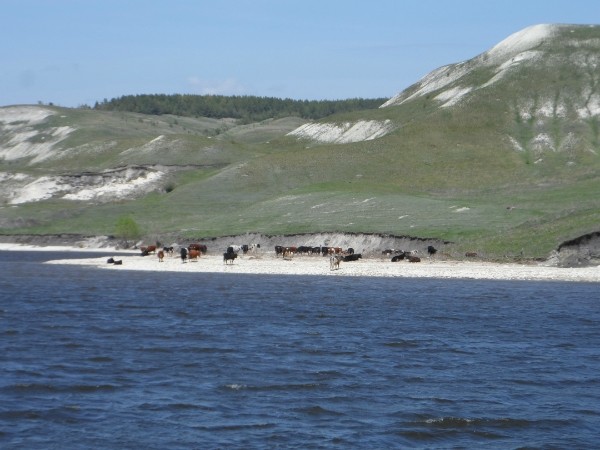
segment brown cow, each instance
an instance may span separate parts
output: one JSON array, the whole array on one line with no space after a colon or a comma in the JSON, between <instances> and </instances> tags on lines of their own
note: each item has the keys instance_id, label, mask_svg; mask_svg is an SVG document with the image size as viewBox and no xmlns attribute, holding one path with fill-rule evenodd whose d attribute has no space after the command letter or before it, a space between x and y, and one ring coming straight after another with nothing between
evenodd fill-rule
<instances>
[{"instance_id":1,"label":"brown cow","mask_svg":"<svg viewBox=\"0 0 600 450\"><path fill-rule=\"evenodd\" d=\"M188 250L188 259L191 260L196 260L196 261L200 258L201 254L201 251L199 250L192 249Z\"/></svg>"},{"instance_id":2,"label":"brown cow","mask_svg":"<svg viewBox=\"0 0 600 450\"><path fill-rule=\"evenodd\" d=\"M284 247L283 252L283 258L288 259L292 258L297 251L297 247L295 246L291 246L289 247Z\"/></svg>"},{"instance_id":3,"label":"brown cow","mask_svg":"<svg viewBox=\"0 0 600 450\"><path fill-rule=\"evenodd\" d=\"M164 255L164 251L163 250L159 250L157 254L159 262L163 262Z\"/></svg>"},{"instance_id":4,"label":"brown cow","mask_svg":"<svg viewBox=\"0 0 600 450\"><path fill-rule=\"evenodd\" d=\"M156 245L150 245L146 247L140 247L141 253L142 256L146 256L150 253L155 253L157 248Z\"/></svg>"},{"instance_id":5,"label":"brown cow","mask_svg":"<svg viewBox=\"0 0 600 450\"><path fill-rule=\"evenodd\" d=\"M203 244L195 243L193 243L188 246L188 250L196 250L202 253L202 254L206 254L207 252L207 246Z\"/></svg>"}]
</instances>

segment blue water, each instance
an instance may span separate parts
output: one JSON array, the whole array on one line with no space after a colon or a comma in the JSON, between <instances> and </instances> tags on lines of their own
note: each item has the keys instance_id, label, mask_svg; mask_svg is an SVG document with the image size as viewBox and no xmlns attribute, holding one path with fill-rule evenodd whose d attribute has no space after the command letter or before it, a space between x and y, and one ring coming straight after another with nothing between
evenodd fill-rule
<instances>
[{"instance_id":1,"label":"blue water","mask_svg":"<svg viewBox=\"0 0 600 450\"><path fill-rule=\"evenodd\" d=\"M0 251L0 449L16 449L369 448L598 448L600 417L600 285L593 283L559 283L455 280L234 275L227 274L149 273L42 264L43 260L81 255Z\"/></svg>"}]
</instances>

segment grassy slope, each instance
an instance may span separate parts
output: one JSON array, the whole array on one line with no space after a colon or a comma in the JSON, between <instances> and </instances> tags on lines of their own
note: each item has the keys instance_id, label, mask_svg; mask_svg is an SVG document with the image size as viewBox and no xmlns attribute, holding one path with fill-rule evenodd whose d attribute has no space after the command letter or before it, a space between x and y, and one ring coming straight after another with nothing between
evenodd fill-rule
<instances>
[{"instance_id":1,"label":"grassy slope","mask_svg":"<svg viewBox=\"0 0 600 450\"><path fill-rule=\"evenodd\" d=\"M455 241L458 249L475 249L490 256L517 255L543 257L563 240L595 229L598 210L596 169L577 166L573 179L557 166L540 168L527 162L522 155L508 148L496 122L453 111L441 111L423 98L411 107L372 111L375 118L391 118L403 125L395 132L379 140L343 145L318 145L283 137L263 143L256 139L261 127L256 124L251 138L244 142L248 128L213 137L192 135L174 161L203 163L216 161L201 150L209 146L223 158L220 166L181 172L173 178L174 190L168 193L155 193L138 200L94 206L62 201L51 201L10 209L24 220L33 219L37 225L17 231L46 232L113 233L116 218L124 214L131 214L147 233L157 235L167 231L196 236L215 236L256 231L268 233L290 233L320 231L366 231L439 238ZM152 155L147 157L154 162L165 158ZM502 127L511 128L510 117Z\"/></svg>"},{"instance_id":2,"label":"grassy slope","mask_svg":"<svg viewBox=\"0 0 600 450\"><path fill-rule=\"evenodd\" d=\"M598 229L600 218L600 154L597 117L579 121L574 112L583 90L598 87L595 73L577 71L565 64L551 71L550 61L509 74L453 108L440 108L434 92L398 106L331 117L326 121L391 120L399 127L392 133L378 140L342 145L321 144L284 137L303 121L292 118L241 126L225 121L168 117L148 117L135 114L67 111L84 128L69 138L69 144L83 146L113 138L118 143L107 152L79 153L60 162L56 167L78 169L102 168L123 164L155 163L204 165L175 175L171 181L175 189L168 193L153 193L142 199L96 206L54 200L2 211L27 225L7 232L47 232L112 233L117 216L130 213L148 234L176 232L191 236L217 236L257 231L271 234L322 231L366 231L454 240L456 251L474 250L491 257L513 256L544 257L563 241ZM494 76L490 68L480 67L459 82L479 86ZM567 105L567 115L536 116L539 105L550 102ZM150 152L122 150L141 146L162 133L169 144ZM539 133L550 135L557 147L555 151L539 151L531 141ZM556 49L555 57L573 54L572 48ZM510 137L524 147L516 152ZM571 135L577 137L571 147L566 146Z\"/></svg>"}]
</instances>

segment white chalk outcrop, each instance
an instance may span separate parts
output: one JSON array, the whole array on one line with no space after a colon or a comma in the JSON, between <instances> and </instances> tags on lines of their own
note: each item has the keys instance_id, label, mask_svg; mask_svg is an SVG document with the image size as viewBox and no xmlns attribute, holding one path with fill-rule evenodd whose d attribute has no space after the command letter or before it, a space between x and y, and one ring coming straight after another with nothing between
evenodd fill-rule
<instances>
[{"instance_id":1,"label":"white chalk outcrop","mask_svg":"<svg viewBox=\"0 0 600 450\"><path fill-rule=\"evenodd\" d=\"M54 156L56 152L56 146L73 132L74 128L67 126L49 127L40 131L35 127L56 113L52 110L37 106L12 106L10 107L0 108L0 135L8 136L7 140L0 140L0 158L10 161L22 158L31 158L31 164L40 162Z\"/></svg>"},{"instance_id":2,"label":"white chalk outcrop","mask_svg":"<svg viewBox=\"0 0 600 450\"><path fill-rule=\"evenodd\" d=\"M486 52L470 60L461 63L444 66L429 73L416 84L416 90L404 90L386 102L380 107L399 105L413 99L436 92L435 100L440 101L440 107L448 107L456 104L468 94L480 88L489 86L502 78L507 72L525 62L540 59L544 56L543 52L535 50L541 43L550 38L558 31L560 25L542 24L526 28L511 35ZM482 66L495 67L495 75L483 85L460 85L460 81L473 70Z\"/></svg>"},{"instance_id":3,"label":"white chalk outcrop","mask_svg":"<svg viewBox=\"0 0 600 450\"><path fill-rule=\"evenodd\" d=\"M120 199L134 198L156 189L165 174L163 171L141 167L129 167L124 169L110 170L97 173L89 173L74 175L65 175L36 177L21 173L0 173L0 183L3 193L0 198L10 205L16 205L41 201L53 198L58 198L75 201L107 202Z\"/></svg>"},{"instance_id":4,"label":"white chalk outcrop","mask_svg":"<svg viewBox=\"0 0 600 450\"><path fill-rule=\"evenodd\" d=\"M366 141L379 138L387 134L394 129L393 123L389 120L380 121L372 120L361 120L356 122L332 123L307 123L287 134L298 138L312 140L323 143L334 143L339 144Z\"/></svg>"}]
</instances>

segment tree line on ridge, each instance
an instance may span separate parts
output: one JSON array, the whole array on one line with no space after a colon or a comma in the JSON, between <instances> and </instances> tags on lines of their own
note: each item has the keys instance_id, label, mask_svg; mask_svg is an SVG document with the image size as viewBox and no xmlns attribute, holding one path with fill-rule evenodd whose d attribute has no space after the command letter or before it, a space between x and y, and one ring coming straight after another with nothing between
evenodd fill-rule
<instances>
[{"instance_id":1,"label":"tree line on ridge","mask_svg":"<svg viewBox=\"0 0 600 450\"><path fill-rule=\"evenodd\" d=\"M272 118L280 118L294 116L305 119L314 120L338 113L377 108L389 99L385 98L368 99L358 98L342 100L299 100L252 96L190 95L142 94L144 95L128 95L94 104L96 110L133 112L151 115L161 115L168 114L189 117L205 117L218 119L229 118L237 119L247 123L260 121Z\"/></svg>"}]
</instances>

